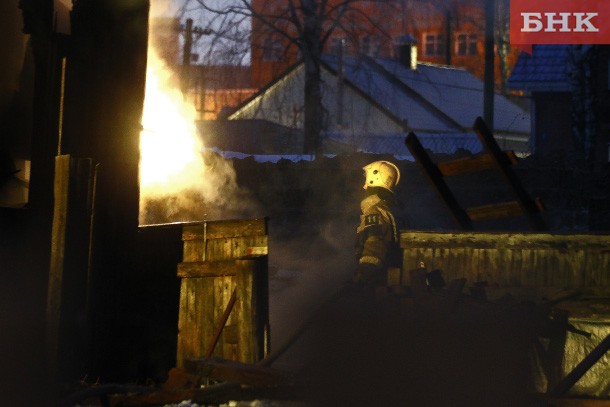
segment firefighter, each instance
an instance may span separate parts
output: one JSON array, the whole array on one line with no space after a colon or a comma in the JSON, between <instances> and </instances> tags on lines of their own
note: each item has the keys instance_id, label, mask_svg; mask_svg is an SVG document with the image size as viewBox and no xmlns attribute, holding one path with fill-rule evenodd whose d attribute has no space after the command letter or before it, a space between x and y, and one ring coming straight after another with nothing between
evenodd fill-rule
<instances>
[{"instance_id":1,"label":"firefighter","mask_svg":"<svg viewBox=\"0 0 610 407\"><path fill-rule=\"evenodd\" d=\"M400 171L394 164L388 161L375 161L363 167L365 180L364 186L365 196L360 205L362 213L360 217L360 222L357 228L357 243L356 243L358 263L354 278L356 284L370 287L385 283L387 267L400 267L401 259L397 222L392 211L396 204L394 190L400 179Z\"/></svg>"}]
</instances>

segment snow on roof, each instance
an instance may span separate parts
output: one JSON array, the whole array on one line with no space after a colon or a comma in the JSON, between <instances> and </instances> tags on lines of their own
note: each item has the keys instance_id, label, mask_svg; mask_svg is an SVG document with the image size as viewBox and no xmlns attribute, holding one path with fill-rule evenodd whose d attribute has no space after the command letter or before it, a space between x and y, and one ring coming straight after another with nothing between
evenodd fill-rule
<instances>
[{"instance_id":1,"label":"snow on roof","mask_svg":"<svg viewBox=\"0 0 610 407\"><path fill-rule=\"evenodd\" d=\"M483 82L465 69L456 67L421 63L417 63L417 69L413 70L392 58L352 58L347 57L344 61L344 77L376 100L396 116L407 119L409 128L417 130L430 129L440 132L462 131L471 128L477 116L483 116ZM505 133L530 133L530 117L528 113L502 95L494 94L494 131ZM325 56L324 61L335 68L337 58Z\"/></svg>"},{"instance_id":2,"label":"snow on roof","mask_svg":"<svg viewBox=\"0 0 610 407\"><path fill-rule=\"evenodd\" d=\"M384 74L378 70L371 69L371 65L354 58L346 58L344 62L344 77L355 86L399 119L406 122L409 128L419 131L438 131L442 132L461 131L460 126L445 117L425 100L413 92L407 87L397 84L396 78Z\"/></svg>"}]
</instances>

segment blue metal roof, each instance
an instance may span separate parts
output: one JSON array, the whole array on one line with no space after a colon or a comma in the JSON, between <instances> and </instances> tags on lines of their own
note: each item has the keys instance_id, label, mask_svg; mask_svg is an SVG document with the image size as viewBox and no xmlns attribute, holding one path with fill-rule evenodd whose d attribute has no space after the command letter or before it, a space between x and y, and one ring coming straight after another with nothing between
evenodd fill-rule
<instances>
[{"instance_id":1,"label":"blue metal roof","mask_svg":"<svg viewBox=\"0 0 610 407\"><path fill-rule=\"evenodd\" d=\"M344 62L344 78L380 104L394 115L407 122L409 128L416 132L429 131L437 133L463 132L471 128L477 116L483 116L483 82L465 69L456 67L432 64L418 63L415 70L411 69L395 59L389 58L355 58L345 57ZM501 95L497 93L494 97L494 132L530 134L530 114ZM323 60L336 70L336 57L326 55Z\"/></svg>"},{"instance_id":2,"label":"blue metal roof","mask_svg":"<svg viewBox=\"0 0 610 407\"><path fill-rule=\"evenodd\" d=\"M569 85L567 73L567 69L571 47L570 45L534 45L532 51L531 55L524 52L521 53L513 69L507 84L509 88L517 90L532 91L569 91Z\"/></svg>"}]
</instances>

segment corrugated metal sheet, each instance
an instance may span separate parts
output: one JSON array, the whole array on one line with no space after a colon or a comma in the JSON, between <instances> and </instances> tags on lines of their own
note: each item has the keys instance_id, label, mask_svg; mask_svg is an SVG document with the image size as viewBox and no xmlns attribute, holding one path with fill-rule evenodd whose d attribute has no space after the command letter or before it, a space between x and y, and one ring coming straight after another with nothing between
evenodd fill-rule
<instances>
[{"instance_id":1,"label":"corrugated metal sheet","mask_svg":"<svg viewBox=\"0 0 610 407\"><path fill-rule=\"evenodd\" d=\"M416 70L412 70L393 58L370 58L363 60L348 58L344 62L344 73L346 78L381 103L396 116L407 118L409 127L413 129L424 129L433 128L439 132L471 128L476 116L483 116L483 82L465 69L457 67L418 63ZM528 134L530 130L530 114L502 95L496 94L494 98L494 129L499 132L519 133ZM324 60L336 67L335 58L328 57ZM420 116L419 109L425 110L426 116ZM397 87L397 82L403 85Z\"/></svg>"},{"instance_id":2,"label":"corrugated metal sheet","mask_svg":"<svg viewBox=\"0 0 610 407\"><path fill-rule=\"evenodd\" d=\"M457 124L443 119L440 113L423 98L412 91L406 86L398 86L394 77L384 75L369 64L356 59L352 58L344 61L344 77L355 86L401 120L406 122L409 127L417 131L453 132L462 130ZM474 121L475 115L469 125Z\"/></svg>"}]
</instances>

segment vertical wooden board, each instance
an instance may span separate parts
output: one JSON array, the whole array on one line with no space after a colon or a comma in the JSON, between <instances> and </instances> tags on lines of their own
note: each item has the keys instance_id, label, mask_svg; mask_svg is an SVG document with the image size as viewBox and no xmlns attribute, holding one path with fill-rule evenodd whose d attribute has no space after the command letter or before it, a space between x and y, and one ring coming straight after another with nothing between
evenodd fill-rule
<instances>
[{"instance_id":1,"label":"vertical wooden board","mask_svg":"<svg viewBox=\"0 0 610 407\"><path fill-rule=\"evenodd\" d=\"M529 287L535 287L537 284L537 278L536 271L534 267L533 255L533 251L529 248L522 249L522 258L523 270L525 274L525 279L526 283L525 285Z\"/></svg>"},{"instance_id":2,"label":"vertical wooden board","mask_svg":"<svg viewBox=\"0 0 610 407\"><path fill-rule=\"evenodd\" d=\"M498 285L502 285L502 281L503 277L499 259L500 252L497 247L489 250L486 256L486 265L489 271L491 278L494 283Z\"/></svg>"},{"instance_id":3,"label":"vertical wooden board","mask_svg":"<svg viewBox=\"0 0 610 407\"><path fill-rule=\"evenodd\" d=\"M580 249L575 249L570 251L569 258L569 262L568 266L574 271L572 272L582 275L582 282L584 287L592 286L596 285L589 270L586 270L583 266L584 255L584 251Z\"/></svg>"},{"instance_id":4,"label":"vertical wooden board","mask_svg":"<svg viewBox=\"0 0 610 407\"><path fill-rule=\"evenodd\" d=\"M183 241L183 262L194 262L203 260L202 255L200 251L200 240L190 240L188 241Z\"/></svg>"},{"instance_id":5,"label":"vertical wooden board","mask_svg":"<svg viewBox=\"0 0 610 407\"><path fill-rule=\"evenodd\" d=\"M180 288L179 304L178 323L177 346L177 352L176 365L179 369L184 367L184 361L183 356L186 352L186 345L185 341L186 329L188 325L187 318L188 313L187 304L187 288L185 279L182 278Z\"/></svg>"},{"instance_id":6,"label":"vertical wooden board","mask_svg":"<svg viewBox=\"0 0 610 407\"><path fill-rule=\"evenodd\" d=\"M458 278L457 256L455 248L449 248L446 256L446 260L444 266L444 270L447 276L447 281L449 282L457 278Z\"/></svg>"},{"instance_id":7,"label":"vertical wooden board","mask_svg":"<svg viewBox=\"0 0 610 407\"><path fill-rule=\"evenodd\" d=\"M468 283L474 283L477 279L476 271L472 267L472 247L466 247L460 250L461 256L461 268L462 266L461 274L466 278Z\"/></svg>"},{"instance_id":8,"label":"vertical wooden board","mask_svg":"<svg viewBox=\"0 0 610 407\"><path fill-rule=\"evenodd\" d=\"M253 285L254 281L253 271L254 261L240 261L236 276L238 316L239 316L239 324L240 328L238 334L239 339L238 346L239 360L244 363L252 363L256 362L256 352L254 338L256 334L254 330L254 317L253 304L256 300L254 297Z\"/></svg>"},{"instance_id":9,"label":"vertical wooden board","mask_svg":"<svg viewBox=\"0 0 610 407\"><path fill-rule=\"evenodd\" d=\"M513 259L513 270L510 272L519 283L519 286L525 286L526 284L525 274L523 270L523 256L522 249L518 248L511 250Z\"/></svg>"},{"instance_id":10,"label":"vertical wooden board","mask_svg":"<svg viewBox=\"0 0 610 407\"><path fill-rule=\"evenodd\" d=\"M602 277L601 280L601 284L606 287L610 287L610 249L609 249L599 251L599 262L598 267Z\"/></svg>"},{"instance_id":11,"label":"vertical wooden board","mask_svg":"<svg viewBox=\"0 0 610 407\"><path fill-rule=\"evenodd\" d=\"M211 239L207 241L206 258L207 261L215 261L224 259L224 258L218 248L218 239Z\"/></svg>"},{"instance_id":12,"label":"vertical wooden board","mask_svg":"<svg viewBox=\"0 0 610 407\"><path fill-rule=\"evenodd\" d=\"M504 248L500 248L498 251L498 260L500 267L501 285L504 286L513 285L512 271L514 270L512 253L513 252Z\"/></svg>"},{"instance_id":13,"label":"vertical wooden board","mask_svg":"<svg viewBox=\"0 0 610 407\"><path fill-rule=\"evenodd\" d=\"M456 274L458 278L466 278L467 282L468 283L472 281L472 275L469 274L467 268L469 264L467 257L467 249L463 247L454 248L455 257L456 261L455 262Z\"/></svg>"},{"instance_id":14,"label":"vertical wooden board","mask_svg":"<svg viewBox=\"0 0 610 407\"><path fill-rule=\"evenodd\" d=\"M556 269L553 264L554 258L554 250L550 248L539 249L540 253L540 259L541 265L544 269L547 277L548 284L553 287L561 287L564 285L565 277L565 273L561 272L562 271Z\"/></svg>"},{"instance_id":15,"label":"vertical wooden board","mask_svg":"<svg viewBox=\"0 0 610 407\"><path fill-rule=\"evenodd\" d=\"M489 269L488 254L489 249L485 248L476 248L477 268L478 272L481 281L486 281L489 285L494 283L491 270Z\"/></svg>"},{"instance_id":16,"label":"vertical wooden board","mask_svg":"<svg viewBox=\"0 0 610 407\"><path fill-rule=\"evenodd\" d=\"M193 330L193 339L198 345L195 357L203 357L207 349L209 343L214 333L214 329L215 315L214 311L217 305L217 299L215 295L215 284L214 277L205 277L194 279L198 281L198 312L200 316Z\"/></svg>"},{"instance_id":17,"label":"vertical wooden board","mask_svg":"<svg viewBox=\"0 0 610 407\"><path fill-rule=\"evenodd\" d=\"M206 347L204 352L208 351L216 329L221 319L229 299L226 293L226 285L223 277L212 277L213 285L213 293L214 303L210 312L212 315L212 321L208 324L209 330L205 338ZM219 338L212 354L215 357L223 357L223 349L224 343L222 335Z\"/></svg>"},{"instance_id":18,"label":"vertical wooden board","mask_svg":"<svg viewBox=\"0 0 610 407\"><path fill-rule=\"evenodd\" d=\"M559 270L555 268L553 264L554 258L553 251L548 248L541 250L543 267L546 271L546 274L550 285L554 287L561 287L565 285L565 270Z\"/></svg>"},{"instance_id":19,"label":"vertical wooden board","mask_svg":"<svg viewBox=\"0 0 610 407\"><path fill-rule=\"evenodd\" d=\"M455 265L458 278L466 278L470 283L472 280L472 276L468 272L469 263L467 253L468 250L464 247L457 247L453 249L456 257Z\"/></svg>"},{"instance_id":20,"label":"vertical wooden board","mask_svg":"<svg viewBox=\"0 0 610 407\"><path fill-rule=\"evenodd\" d=\"M592 276L593 281L595 281L595 286L603 286L602 276L600 268L596 266L600 257L599 251L594 249L583 249L583 272L589 272Z\"/></svg>"},{"instance_id":21,"label":"vertical wooden board","mask_svg":"<svg viewBox=\"0 0 610 407\"><path fill-rule=\"evenodd\" d=\"M488 249L482 249L480 259L480 265L486 277L490 284L497 284L497 267L494 266L494 257L497 253L497 249L490 248Z\"/></svg>"},{"instance_id":22,"label":"vertical wooden board","mask_svg":"<svg viewBox=\"0 0 610 407\"><path fill-rule=\"evenodd\" d=\"M199 291L197 281L202 279L183 279L181 283L180 303L177 352L177 367L183 366L184 359L198 355L199 351L199 344L195 339L198 333L193 331L200 325L199 320L200 317L198 295Z\"/></svg>"},{"instance_id":23,"label":"vertical wooden board","mask_svg":"<svg viewBox=\"0 0 610 407\"><path fill-rule=\"evenodd\" d=\"M579 286L580 282L578 276L574 274L572 270L562 267L563 261L564 256L560 250L554 249L552 252L552 260L553 258L552 267L556 270L563 270L562 286L566 288L574 288Z\"/></svg>"},{"instance_id":24,"label":"vertical wooden board","mask_svg":"<svg viewBox=\"0 0 610 407\"><path fill-rule=\"evenodd\" d=\"M257 362L268 355L270 347L270 331L269 308L269 284L268 261L267 255L256 258L254 281L253 285L255 294L253 304L254 308L255 328L256 330L254 339L256 344L256 353L254 358Z\"/></svg>"},{"instance_id":25,"label":"vertical wooden board","mask_svg":"<svg viewBox=\"0 0 610 407\"><path fill-rule=\"evenodd\" d=\"M563 270L562 286L569 288L578 287L579 282L577 277L573 272L573 270L562 267L564 263L564 256L561 250L555 249L553 251L553 263L552 267L557 270Z\"/></svg>"},{"instance_id":26,"label":"vertical wooden board","mask_svg":"<svg viewBox=\"0 0 610 407\"><path fill-rule=\"evenodd\" d=\"M438 265L436 268L440 269L445 280L447 283L453 279L451 272L448 268L448 263L449 251L446 247L442 247L438 249L438 259L437 261Z\"/></svg>"},{"instance_id":27,"label":"vertical wooden board","mask_svg":"<svg viewBox=\"0 0 610 407\"><path fill-rule=\"evenodd\" d=\"M402 285L406 286L410 284L408 272L409 271L419 267L419 260L417 260L421 258L421 252L419 248L407 248L403 250L403 270L405 271L402 276Z\"/></svg>"},{"instance_id":28,"label":"vertical wooden board","mask_svg":"<svg viewBox=\"0 0 610 407\"><path fill-rule=\"evenodd\" d=\"M549 279L548 272L544 267L544 255L541 249L534 249L531 251L532 265L532 269L535 274L536 286L541 287L547 287L550 281Z\"/></svg>"}]
</instances>

